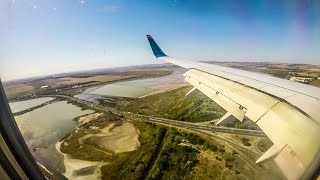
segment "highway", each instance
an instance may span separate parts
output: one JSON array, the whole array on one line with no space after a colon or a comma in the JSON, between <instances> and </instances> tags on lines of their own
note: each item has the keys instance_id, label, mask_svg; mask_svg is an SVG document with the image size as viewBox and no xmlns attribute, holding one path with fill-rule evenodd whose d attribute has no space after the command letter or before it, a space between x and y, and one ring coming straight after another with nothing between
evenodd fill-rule
<instances>
[{"instance_id":1,"label":"highway","mask_svg":"<svg viewBox=\"0 0 320 180\"><path fill-rule=\"evenodd\" d=\"M42 95L40 96L51 97L56 97L67 100L71 101L84 105L88 106L90 108L101 111L110 111L116 114L117 114L139 118L150 122L159 123L175 126L177 126L185 128L194 130L198 130L214 132L219 132L233 134L245 135L262 137L266 137L266 136L262 131L256 130L240 129L224 127L218 127L214 125L206 125L189 122L180 121L162 118L144 115L139 114L130 112L122 111L109 107L103 106L87 101L69 96L61 95Z\"/></svg>"},{"instance_id":2,"label":"highway","mask_svg":"<svg viewBox=\"0 0 320 180\"><path fill-rule=\"evenodd\" d=\"M244 156L243 152L249 152L257 156L261 156L262 153L260 151L256 151L246 148L231 140L217 135L214 133L217 132L244 135L263 137L267 136L261 131L255 130L239 129L223 127L218 127L214 125L206 125L189 122L186 122L156 117L138 114L136 113L122 111L109 107L103 106L87 101L69 96L61 95L41 95L38 97L51 97L58 98L62 100L72 101L82 105L84 105L96 111L106 112L108 111L112 112L116 114L137 118L146 121L165 125L178 127L200 133L209 137L213 138L237 151ZM251 161L248 158L247 161Z\"/></svg>"}]
</instances>

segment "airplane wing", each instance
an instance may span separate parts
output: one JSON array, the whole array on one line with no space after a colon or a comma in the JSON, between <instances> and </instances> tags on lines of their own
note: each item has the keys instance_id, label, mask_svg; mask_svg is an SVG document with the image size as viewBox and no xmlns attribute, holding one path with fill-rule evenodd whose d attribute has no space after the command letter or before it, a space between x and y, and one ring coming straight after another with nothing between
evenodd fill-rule
<instances>
[{"instance_id":1,"label":"airplane wing","mask_svg":"<svg viewBox=\"0 0 320 180\"><path fill-rule=\"evenodd\" d=\"M150 35L146 35L156 59L157 58L184 68L189 69L184 75L187 82L194 86L193 90L198 89L226 110L228 112L218 122L218 124L231 117L242 121L245 116L257 124L260 128L269 138L274 143L272 147L259 158L255 163L262 163L268 160L274 160L288 179L311 179L319 169L320 163L320 88L313 87L308 85L274 77L264 74L210 64L205 63L180 60L166 55L157 44Z\"/></svg>"}]
</instances>

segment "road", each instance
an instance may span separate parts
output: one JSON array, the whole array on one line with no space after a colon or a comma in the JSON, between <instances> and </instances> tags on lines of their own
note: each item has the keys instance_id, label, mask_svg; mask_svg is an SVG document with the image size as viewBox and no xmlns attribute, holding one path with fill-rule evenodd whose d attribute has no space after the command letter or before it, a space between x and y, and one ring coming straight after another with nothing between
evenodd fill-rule
<instances>
[{"instance_id":1,"label":"road","mask_svg":"<svg viewBox=\"0 0 320 180\"><path fill-rule=\"evenodd\" d=\"M255 130L239 129L223 127L218 127L214 125L206 125L180 121L150 116L138 114L130 112L121 111L110 107L103 106L87 101L69 96L61 95L42 95L39 97L53 97L75 102L79 104L84 105L95 110L104 112L109 111L121 115L128 116L141 119L150 122L182 128L194 131L208 136L220 141L229 146L236 147L236 150L241 150L252 153L259 156L261 155L261 152L253 151L242 146L232 141L214 134L216 132L244 135L263 137L267 136L261 131Z\"/></svg>"},{"instance_id":2,"label":"road","mask_svg":"<svg viewBox=\"0 0 320 180\"><path fill-rule=\"evenodd\" d=\"M189 129L203 130L204 131L218 132L234 134L246 135L253 136L266 137L266 136L262 131L256 130L240 129L224 127L220 127L213 125L205 125L196 123L180 121L169 119L150 116L144 115L139 114L130 112L122 111L109 107L103 106L87 101L69 96L61 95L43 95L41 96L50 97L57 97L71 101L77 102L78 103L100 111L110 111L114 113L123 115L128 116L137 117L147 121L158 123L168 124L169 125L178 126Z\"/></svg>"}]
</instances>

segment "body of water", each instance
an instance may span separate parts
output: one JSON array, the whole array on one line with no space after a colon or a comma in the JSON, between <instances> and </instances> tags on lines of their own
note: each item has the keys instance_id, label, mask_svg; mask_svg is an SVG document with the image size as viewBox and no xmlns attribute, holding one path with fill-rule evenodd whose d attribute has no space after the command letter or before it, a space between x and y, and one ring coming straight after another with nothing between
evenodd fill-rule
<instances>
[{"instance_id":1,"label":"body of water","mask_svg":"<svg viewBox=\"0 0 320 180\"><path fill-rule=\"evenodd\" d=\"M157 92L163 90L177 88L188 84L184 82L183 72L184 74L185 70L180 68L167 68L164 70L170 70L174 72L167 76L159 77L155 78L151 78L136 80L120 82L109 84L103 86L93 87L88 89L81 94L86 94L106 96L130 97L133 98L142 97L152 93ZM79 98L87 100L85 96L77 95ZM91 101L93 96L88 96Z\"/></svg>"},{"instance_id":2,"label":"body of water","mask_svg":"<svg viewBox=\"0 0 320 180\"><path fill-rule=\"evenodd\" d=\"M59 141L65 134L69 132L77 126L78 122L73 121L74 118L82 115L92 113L92 110L86 110L82 111L81 108L71 104L69 104L65 101L60 101L42 107L21 115L15 117L16 122L30 150L34 156L36 160L48 168L51 172L63 171L63 165L62 156L56 151L55 147L55 143Z\"/></svg>"},{"instance_id":3,"label":"body of water","mask_svg":"<svg viewBox=\"0 0 320 180\"><path fill-rule=\"evenodd\" d=\"M11 109L12 113L14 113L26 110L42 104L52 100L55 98L47 97L42 97L44 98L39 98L27 100L24 101L10 102L9 105Z\"/></svg>"},{"instance_id":4,"label":"body of water","mask_svg":"<svg viewBox=\"0 0 320 180\"><path fill-rule=\"evenodd\" d=\"M137 86L133 86L124 82L120 83L115 83L107 85L90 92L90 94L95 94L109 96L131 97L139 97L150 93L155 91L154 89L146 87L135 85Z\"/></svg>"}]
</instances>

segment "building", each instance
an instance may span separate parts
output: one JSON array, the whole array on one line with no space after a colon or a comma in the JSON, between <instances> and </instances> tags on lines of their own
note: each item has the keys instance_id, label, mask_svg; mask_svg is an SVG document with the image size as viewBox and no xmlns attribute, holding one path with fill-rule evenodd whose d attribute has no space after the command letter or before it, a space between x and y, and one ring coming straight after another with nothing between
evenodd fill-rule
<instances>
[{"instance_id":1,"label":"building","mask_svg":"<svg viewBox=\"0 0 320 180\"><path fill-rule=\"evenodd\" d=\"M309 83L313 81L314 79L315 78L307 77L303 77L293 76L289 78L289 80L296 81L296 82Z\"/></svg>"},{"instance_id":2,"label":"building","mask_svg":"<svg viewBox=\"0 0 320 180\"><path fill-rule=\"evenodd\" d=\"M43 85L45 86L41 86L40 89L48 88L50 86L47 85Z\"/></svg>"}]
</instances>

